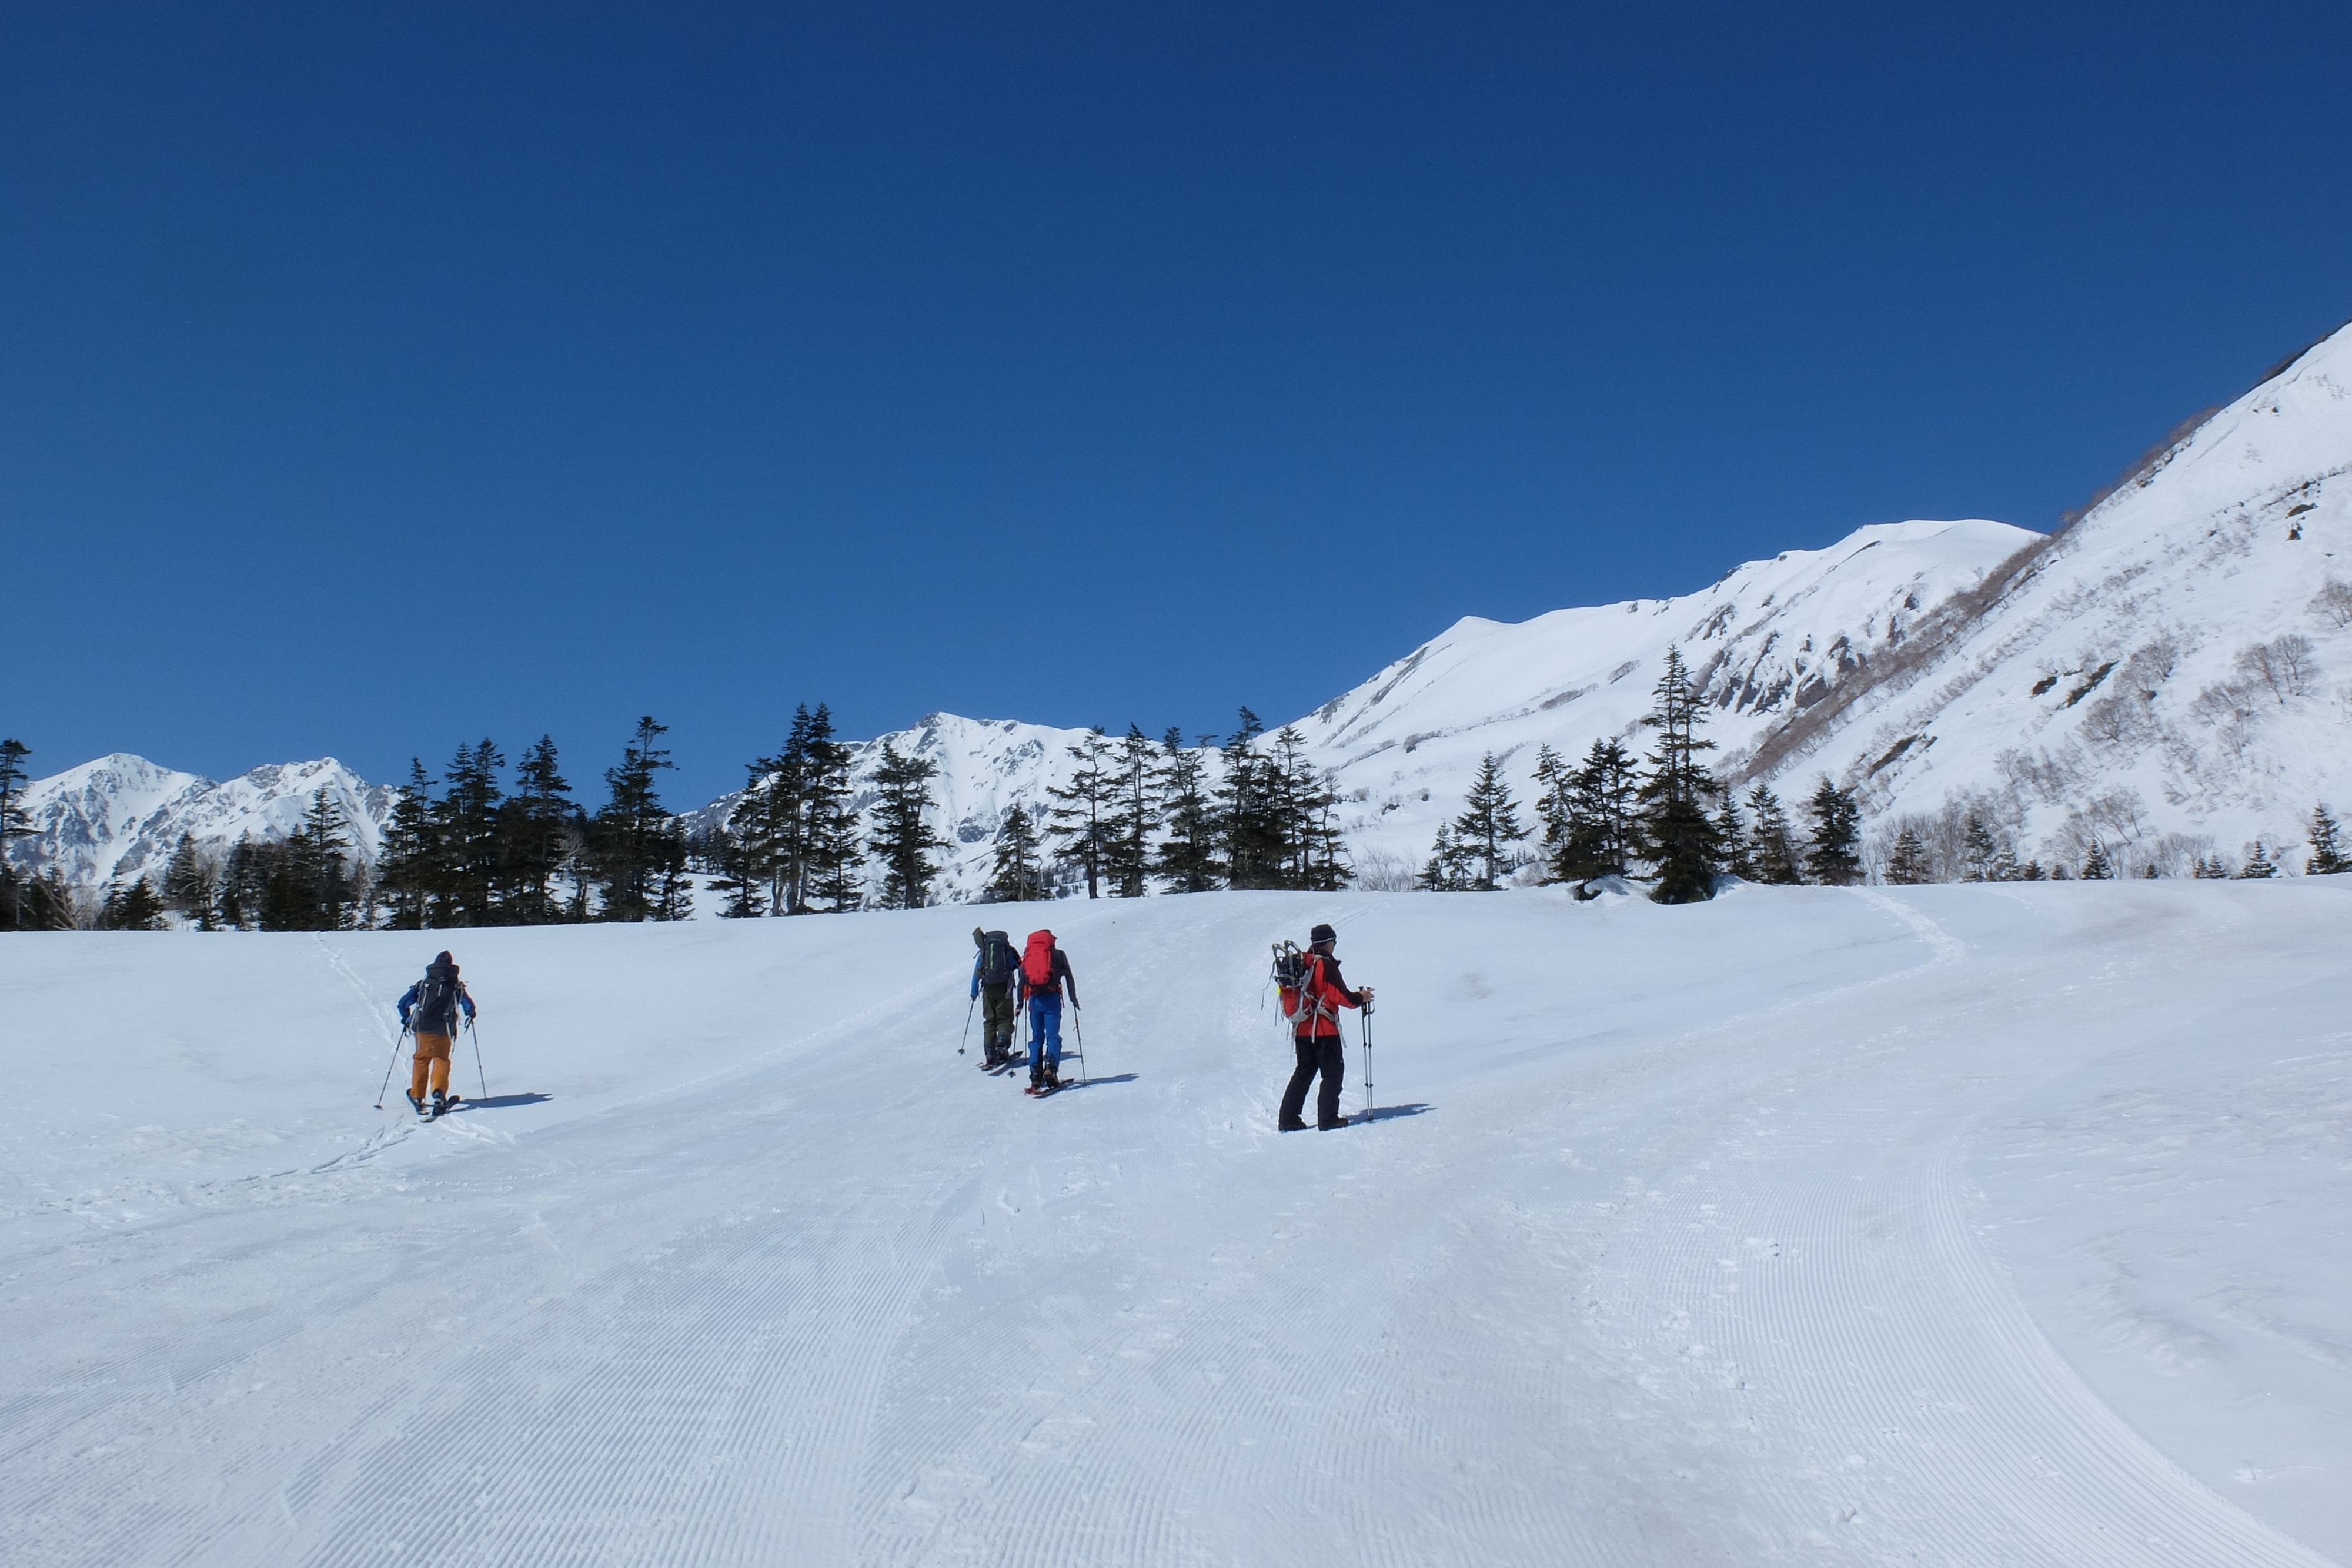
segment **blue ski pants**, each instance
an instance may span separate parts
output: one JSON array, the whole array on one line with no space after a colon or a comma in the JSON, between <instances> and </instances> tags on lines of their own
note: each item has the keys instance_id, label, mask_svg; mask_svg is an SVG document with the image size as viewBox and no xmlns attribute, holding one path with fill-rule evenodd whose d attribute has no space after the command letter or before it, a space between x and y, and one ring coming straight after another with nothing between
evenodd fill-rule
<instances>
[{"instance_id":1,"label":"blue ski pants","mask_svg":"<svg viewBox=\"0 0 2352 1568\"><path fill-rule=\"evenodd\" d=\"M1045 1062L1057 1068L1061 1053L1060 1026L1062 1012L1062 998L1057 992L1034 994L1028 1000L1030 1036L1028 1046L1028 1063L1033 1072L1039 1067L1041 1045Z\"/></svg>"}]
</instances>

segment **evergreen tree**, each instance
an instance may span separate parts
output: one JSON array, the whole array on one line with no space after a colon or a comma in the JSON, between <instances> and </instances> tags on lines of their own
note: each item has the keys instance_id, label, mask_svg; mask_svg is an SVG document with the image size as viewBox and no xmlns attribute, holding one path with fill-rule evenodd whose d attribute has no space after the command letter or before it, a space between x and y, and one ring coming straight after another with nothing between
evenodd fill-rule
<instances>
[{"instance_id":1,"label":"evergreen tree","mask_svg":"<svg viewBox=\"0 0 2352 1568\"><path fill-rule=\"evenodd\" d=\"M858 813L851 808L853 748L836 739L827 704L820 703L813 717L807 743L805 828L802 852L805 864L805 908L822 907L828 912L852 912L863 904L861 864L858 843Z\"/></svg>"},{"instance_id":2,"label":"evergreen tree","mask_svg":"<svg viewBox=\"0 0 2352 1568\"><path fill-rule=\"evenodd\" d=\"M214 929L214 906L217 895L216 880L207 861L197 848L191 833L184 831L166 867L163 887L163 899L167 908L194 921L199 930Z\"/></svg>"},{"instance_id":3,"label":"evergreen tree","mask_svg":"<svg viewBox=\"0 0 2352 1568\"><path fill-rule=\"evenodd\" d=\"M497 899L501 866L499 806L503 798L497 776L505 759L493 742L485 737L478 747L461 744L444 778L445 794L432 808L441 904L435 924L446 926L480 926L499 923Z\"/></svg>"},{"instance_id":4,"label":"evergreen tree","mask_svg":"<svg viewBox=\"0 0 2352 1568\"><path fill-rule=\"evenodd\" d=\"M319 931L342 929L350 925L358 890L352 873L351 843L342 810L326 787L316 789L299 827L271 852L256 848L262 862L261 923L264 929L278 931Z\"/></svg>"},{"instance_id":5,"label":"evergreen tree","mask_svg":"<svg viewBox=\"0 0 2352 1568\"><path fill-rule=\"evenodd\" d=\"M1453 840L1476 861L1479 868L1473 884L1479 891L1493 891L1517 864L1508 846L1528 837L1531 830L1518 821L1517 806L1496 757L1490 752L1485 756L1478 774L1465 799L1465 810L1453 821Z\"/></svg>"},{"instance_id":6,"label":"evergreen tree","mask_svg":"<svg viewBox=\"0 0 2352 1568\"><path fill-rule=\"evenodd\" d=\"M1747 800L1753 822L1750 837L1755 880L1771 885L1797 884L1803 880L1790 823L1776 794L1760 780L1752 787Z\"/></svg>"},{"instance_id":7,"label":"evergreen tree","mask_svg":"<svg viewBox=\"0 0 2352 1568\"><path fill-rule=\"evenodd\" d=\"M1641 788L1642 822L1648 854L1657 866L1658 883L1651 896L1657 902L1674 904L1701 901L1713 896L1713 880L1721 866L1716 827L1706 811L1706 799L1717 791L1713 779L1696 756L1715 744L1696 737L1700 718L1696 695L1678 648L1670 647L1664 670L1654 692L1654 710L1641 721L1658 731L1657 746L1649 758L1652 771Z\"/></svg>"},{"instance_id":8,"label":"evergreen tree","mask_svg":"<svg viewBox=\"0 0 2352 1568\"><path fill-rule=\"evenodd\" d=\"M797 706L785 743L776 755L754 759L749 766L751 778L744 798L729 818L728 828L742 841L749 860L764 869L769 880L767 908L773 915L805 913L809 907L814 829L821 823L818 771L832 740L829 711L821 706L814 716L804 703Z\"/></svg>"},{"instance_id":9,"label":"evergreen tree","mask_svg":"<svg viewBox=\"0 0 2352 1568\"><path fill-rule=\"evenodd\" d=\"M656 922L676 922L690 918L693 909L689 849L687 835L674 819L655 840L655 858L651 877L652 896L649 918Z\"/></svg>"},{"instance_id":10,"label":"evergreen tree","mask_svg":"<svg viewBox=\"0 0 2352 1568\"><path fill-rule=\"evenodd\" d=\"M28 890L32 880L17 869L8 852L10 840L32 836L34 831L20 804L28 776L23 761L32 753L20 740L11 737L0 740L0 930L45 928L33 923L27 904Z\"/></svg>"},{"instance_id":11,"label":"evergreen tree","mask_svg":"<svg viewBox=\"0 0 2352 1568\"><path fill-rule=\"evenodd\" d=\"M1286 882L1283 784L1273 760L1263 754L1258 744L1265 733L1263 724L1249 708L1242 707L1238 727L1223 744L1223 778L1217 792L1222 845L1228 885L1236 889L1281 887Z\"/></svg>"},{"instance_id":12,"label":"evergreen tree","mask_svg":"<svg viewBox=\"0 0 2352 1568\"><path fill-rule=\"evenodd\" d=\"M2342 854L2339 843L2339 825L2324 802L2315 807L2311 821L2311 852L2305 873L2315 875L2335 874L2352 869L2352 862Z\"/></svg>"},{"instance_id":13,"label":"evergreen tree","mask_svg":"<svg viewBox=\"0 0 2352 1568\"><path fill-rule=\"evenodd\" d=\"M1931 864L1926 847L1914 829L1906 824L1900 831L1885 867L1885 878L1888 883L1897 885L1918 885L1931 881Z\"/></svg>"},{"instance_id":14,"label":"evergreen tree","mask_svg":"<svg viewBox=\"0 0 2352 1568\"><path fill-rule=\"evenodd\" d=\"M1153 866L1151 838L1160 825L1157 759L1153 742L1132 722L1118 744L1108 772L1111 788L1110 810L1104 824L1104 872L1117 897L1139 897L1149 892L1149 878Z\"/></svg>"},{"instance_id":15,"label":"evergreen tree","mask_svg":"<svg viewBox=\"0 0 2352 1568\"><path fill-rule=\"evenodd\" d=\"M2000 866L2003 852L1990 828L1976 812L1970 812L1966 819L1963 850L1964 869L1963 881L1978 883L2009 879L1996 874Z\"/></svg>"},{"instance_id":16,"label":"evergreen tree","mask_svg":"<svg viewBox=\"0 0 2352 1568\"><path fill-rule=\"evenodd\" d=\"M218 888L216 922L226 929L243 930L258 922L260 887L267 872L259 865L257 848L247 834L240 837L226 857Z\"/></svg>"},{"instance_id":17,"label":"evergreen tree","mask_svg":"<svg viewBox=\"0 0 2352 1568\"><path fill-rule=\"evenodd\" d=\"M1048 835L1061 841L1060 858L1083 869L1089 899L1100 897L1100 884L1108 851L1116 785L1108 762L1109 746L1104 732L1099 727L1092 728L1084 740L1066 748L1077 766L1066 786L1048 786L1046 792L1055 803L1049 810Z\"/></svg>"},{"instance_id":18,"label":"evergreen tree","mask_svg":"<svg viewBox=\"0 0 2352 1568\"><path fill-rule=\"evenodd\" d=\"M1297 825L1299 874L1296 885L1304 891L1338 892L1355 877L1345 859L1346 848L1338 822L1339 796L1328 776L1318 774L1310 766L1304 773L1303 810Z\"/></svg>"},{"instance_id":19,"label":"evergreen tree","mask_svg":"<svg viewBox=\"0 0 2352 1568\"><path fill-rule=\"evenodd\" d=\"M1344 845L1337 827L1338 795L1330 781L1307 759L1305 736L1294 727L1286 727L1276 735L1261 758L1260 807L1264 820L1259 833L1263 862L1271 869L1262 885L1307 891L1336 891L1353 876L1343 862Z\"/></svg>"},{"instance_id":20,"label":"evergreen tree","mask_svg":"<svg viewBox=\"0 0 2352 1568\"><path fill-rule=\"evenodd\" d=\"M29 931L63 931L78 929L81 923L80 911L74 891L66 885L60 873L53 868L37 873L17 873L14 889L17 901L15 909L16 929Z\"/></svg>"},{"instance_id":21,"label":"evergreen tree","mask_svg":"<svg viewBox=\"0 0 2352 1568\"><path fill-rule=\"evenodd\" d=\"M1812 882L1832 885L1849 885L1860 880L1861 865L1858 852L1860 834L1860 810L1853 793L1841 789L1824 776L1808 806L1813 820L1812 841L1805 867Z\"/></svg>"},{"instance_id":22,"label":"evergreen tree","mask_svg":"<svg viewBox=\"0 0 2352 1568\"><path fill-rule=\"evenodd\" d=\"M125 884L118 876L110 885L101 906L98 922L99 929L112 931L158 931L165 928L163 902L151 884L142 877Z\"/></svg>"},{"instance_id":23,"label":"evergreen tree","mask_svg":"<svg viewBox=\"0 0 2352 1568\"><path fill-rule=\"evenodd\" d=\"M929 826L926 814L934 803L928 781L937 774L937 765L927 758L900 756L887 740L874 779L881 796L875 808L870 853L882 863L884 877L880 901L883 908L921 908L928 903L930 885L938 872L928 852L945 843Z\"/></svg>"},{"instance_id":24,"label":"evergreen tree","mask_svg":"<svg viewBox=\"0 0 2352 1568\"><path fill-rule=\"evenodd\" d=\"M852 809L852 748L831 740L829 720L819 727L819 737L812 743L802 872L803 901L796 913L854 911L863 906L863 863L858 836L859 814ZM825 710L821 704L817 717L825 721Z\"/></svg>"},{"instance_id":25,"label":"evergreen tree","mask_svg":"<svg viewBox=\"0 0 2352 1568\"><path fill-rule=\"evenodd\" d=\"M604 774L610 799L595 816L590 847L603 895L602 917L608 921L638 923L656 916L660 885L675 840L682 862L682 839L659 799L656 780L658 771L672 768L667 749L655 744L668 729L646 715L625 748L623 762Z\"/></svg>"},{"instance_id":26,"label":"evergreen tree","mask_svg":"<svg viewBox=\"0 0 2352 1568\"><path fill-rule=\"evenodd\" d=\"M2277 866L2270 860L2263 841L2257 839L2252 846L2252 852L2246 863L2234 876L2241 880L2259 880L2275 877L2278 873Z\"/></svg>"},{"instance_id":27,"label":"evergreen tree","mask_svg":"<svg viewBox=\"0 0 2352 1568\"><path fill-rule=\"evenodd\" d=\"M1185 749L1179 730L1172 727L1162 737L1160 764L1154 786L1163 808L1167 835L1160 846L1154 868L1173 892L1193 893L1212 890L1218 884L1221 868L1217 859L1218 822L1215 803L1204 786L1205 751L1210 737L1202 737L1202 749Z\"/></svg>"},{"instance_id":28,"label":"evergreen tree","mask_svg":"<svg viewBox=\"0 0 2352 1568\"><path fill-rule=\"evenodd\" d=\"M572 859L575 832L570 784L562 775L557 749L551 737L544 734L516 764L515 792L499 808L498 904L502 920L513 925L557 924L566 916L552 883Z\"/></svg>"},{"instance_id":29,"label":"evergreen tree","mask_svg":"<svg viewBox=\"0 0 2352 1568\"><path fill-rule=\"evenodd\" d=\"M2193 865L2193 876L2199 880L2227 879L2232 874L2216 852L2197 860Z\"/></svg>"},{"instance_id":30,"label":"evergreen tree","mask_svg":"<svg viewBox=\"0 0 2352 1568\"><path fill-rule=\"evenodd\" d=\"M1573 821L1569 792L1572 771L1548 743L1541 743L1533 774L1539 789L1531 807L1541 829L1540 855L1546 868L1545 881L1557 881L1556 867L1561 848L1570 835Z\"/></svg>"},{"instance_id":31,"label":"evergreen tree","mask_svg":"<svg viewBox=\"0 0 2352 1568\"><path fill-rule=\"evenodd\" d=\"M417 759L413 758L409 780L398 789L379 850L378 878L386 894L393 929L421 930L433 924L433 900L438 885L438 859L429 779Z\"/></svg>"},{"instance_id":32,"label":"evergreen tree","mask_svg":"<svg viewBox=\"0 0 2352 1568\"><path fill-rule=\"evenodd\" d=\"M996 837L992 876L984 893L987 902L1032 902L1046 896L1040 867L1040 843L1034 821L1024 808L1016 802L1008 811Z\"/></svg>"},{"instance_id":33,"label":"evergreen tree","mask_svg":"<svg viewBox=\"0 0 2352 1568\"><path fill-rule=\"evenodd\" d=\"M1759 881L1753 843L1738 814L1730 790L1727 789L1722 795L1715 823L1722 871L1748 882Z\"/></svg>"},{"instance_id":34,"label":"evergreen tree","mask_svg":"<svg viewBox=\"0 0 2352 1568\"><path fill-rule=\"evenodd\" d=\"M2082 880L2112 880L2116 876L2113 864L2102 843L2095 838L2080 872Z\"/></svg>"},{"instance_id":35,"label":"evergreen tree","mask_svg":"<svg viewBox=\"0 0 2352 1568\"><path fill-rule=\"evenodd\" d=\"M713 889L727 897L719 912L722 918L749 918L765 915L768 883L765 865L754 855L744 837L722 827L715 831L704 851L715 871Z\"/></svg>"},{"instance_id":36,"label":"evergreen tree","mask_svg":"<svg viewBox=\"0 0 2352 1568\"><path fill-rule=\"evenodd\" d=\"M767 869L771 914L792 915L853 909L861 904L857 813L851 809L853 749L836 740L828 706L821 703L813 714L804 703L797 706L785 743L774 757L759 758L750 765L752 779L745 799L730 817L730 829L745 838L751 859Z\"/></svg>"},{"instance_id":37,"label":"evergreen tree","mask_svg":"<svg viewBox=\"0 0 2352 1568\"><path fill-rule=\"evenodd\" d=\"M32 835L33 830L22 808L22 799L29 777L23 761L32 754L30 748L16 738L0 739L0 844L7 839Z\"/></svg>"},{"instance_id":38,"label":"evergreen tree","mask_svg":"<svg viewBox=\"0 0 2352 1568\"><path fill-rule=\"evenodd\" d=\"M1633 758L1617 739L1593 740L1582 763L1571 772L1556 776L1545 802L1547 880L1558 882L1588 880L1600 875L1624 874L1633 855L1638 782Z\"/></svg>"},{"instance_id":39,"label":"evergreen tree","mask_svg":"<svg viewBox=\"0 0 2352 1568\"><path fill-rule=\"evenodd\" d=\"M1459 842L1454 835L1453 824L1442 821L1437 830L1431 857L1418 878L1418 886L1423 890L1435 892L1465 891L1472 885L1472 865L1475 856L1474 849Z\"/></svg>"}]
</instances>

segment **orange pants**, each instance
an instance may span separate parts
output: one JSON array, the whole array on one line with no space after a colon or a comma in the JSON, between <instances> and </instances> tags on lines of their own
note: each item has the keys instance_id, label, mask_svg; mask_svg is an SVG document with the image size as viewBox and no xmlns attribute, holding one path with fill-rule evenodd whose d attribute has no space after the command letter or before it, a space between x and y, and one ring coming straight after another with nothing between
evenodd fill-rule
<instances>
[{"instance_id":1,"label":"orange pants","mask_svg":"<svg viewBox=\"0 0 2352 1568\"><path fill-rule=\"evenodd\" d=\"M449 1036L419 1032L415 1036L415 1051L413 1060L412 1095L421 1100L429 1089L436 1092L446 1092L449 1080L452 1040Z\"/></svg>"}]
</instances>

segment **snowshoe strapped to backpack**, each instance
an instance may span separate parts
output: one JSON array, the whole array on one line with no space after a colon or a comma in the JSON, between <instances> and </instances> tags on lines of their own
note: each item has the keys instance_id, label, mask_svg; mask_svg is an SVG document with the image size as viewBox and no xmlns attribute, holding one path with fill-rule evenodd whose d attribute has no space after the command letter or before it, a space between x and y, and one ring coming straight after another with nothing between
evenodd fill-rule
<instances>
[{"instance_id":1,"label":"snowshoe strapped to backpack","mask_svg":"<svg viewBox=\"0 0 2352 1568\"><path fill-rule=\"evenodd\" d=\"M1021 960L1022 974L1032 990L1043 990L1054 986L1053 956L1055 949L1054 934L1049 930L1040 930L1030 935Z\"/></svg>"},{"instance_id":2,"label":"snowshoe strapped to backpack","mask_svg":"<svg viewBox=\"0 0 2352 1568\"><path fill-rule=\"evenodd\" d=\"M983 933L979 962L979 977L983 988L993 991L1002 989L1010 984L1020 961L1006 932L999 930Z\"/></svg>"}]
</instances>

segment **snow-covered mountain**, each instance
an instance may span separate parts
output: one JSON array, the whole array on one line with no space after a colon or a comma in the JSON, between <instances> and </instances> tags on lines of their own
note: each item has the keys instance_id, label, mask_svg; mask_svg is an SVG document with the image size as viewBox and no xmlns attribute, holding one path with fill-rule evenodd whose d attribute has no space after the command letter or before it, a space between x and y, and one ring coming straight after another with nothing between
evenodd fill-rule
<instances>
[{"instance_id":1,"label":"snow-covered mountain","mask_svg":"<svg viewBox=\"0 0 2352 1568\"><path fill-rule=\"evenodd\" d=\"M1740 565L1706 588L1682 596L1556 612L1515 625L1468 617L1296 724L1347 800L1342 827L1367 883L1393 886L1422 861L1485 755L1496 755L1524 800L1542 745L1571 759L1605 736L1643 749L1641 724L1668 647L1680 646L1705 695L1717 773L1737 784L1769 780L1793 806L1823 774L1860 788L1877 852L1907 822L1949 863L1971 811L2011 839L2021 857L2076 863L2095 838L2126 867L2180 872L2208 852L2236 860L2257 837L2297 868L2308 812L2352 774L2352 327L2315 346L2148 463L2073 527L2053 537L1984 519L1874 524L1829 547ZM331 761L266 768L221 785L118 755L37 783L26 802L39 831L26 853L86 883L158 871L184 829L207 843L285 835L320 783L337 790L368 854L393 798ZM934 762L944 897L973 897L988 878L994 831L1015 802L1042 816L1085 730L936 714L855 748L855 804L870 803L884 743ZM693 827L723 821L735 795L688 814Z\"/></svg>"},{"instance_id":2,"label":"snow-covered mountain","mask_svg":"<svg viewBox=\"0 0 2352 1568\"><path fill-rule=\"evenodd\" d=\"M1791 552L1738 567L1696 594L1551 612L1515 625L1469 617L1297 724L1353 807L1345 826L1359 857L1425 858L1438 823L1459 812L1462 790L1489 752L1501 759L1523 800L1533 793L1536 758L1545 744L1574 762L1595 738L1621 737L1636 752L1667 650L1678 645L1710 707L1706 735L1726 751L1746 749L1867 673L1905 644L1920 621L1958 594L1971 590L2043 537L2000 522L1972 520L1865 526L1827 549Z\"/></svg>"},{"instance_id":3,"label":"snow-covered mountain","mask_svg":"<svg viewBox=\"0 0 2352 1568\"><path fill-rule=\"evenodd\" d=\"M9 844L11 857L23 863L58 871L72 885L100 886L115 876L160 878L183 832L203 846L223 850L248 833L258 841L281 841L296 831L317 789L325 787L349 821L354 847L372 862L395 793L387 787L368 785L334 759L264 766L225 782L164 768L135 756L117 753L38 780L27 787L23 804L34 835Z\"/></svg>"},{"instance_id":4,"label":"snow-covered mountain","mask_svg":"<svg viewBox=\"0 0 2352 1568\"><path fill-rule=\"evenodd\" d=\"M1748 758L1750 770L1792 780L1826 773L1859 787L1881 843L1907 820L1948 853L1969 810L2012 836L2021 852L2078 864L2095 838L2132 873L2151 863L2173 874L2207 852L2237 861L2258 837L2296 866L2314 802L2352 805L2352 326L2315 345L2166 450L2042 549L1999 592L1932 627L1911 658L1863 682L1773 736Z\"/></svg>"},{"instance_id":5,"label":"snow-covered mountain","mask_svg":"<svg viewBox=\"0 0 2352 1568\"><path fill-rule=\"evenodd\" d=\"M1637 737L1668 646L1680 645L1716 708L1709 733L1727 747L1748 747L1865 673L1904 643L1922 618L2044 538L2000 522L1970 520L1868 526L1825 550L1794 551L1738 568L1694 595L1553 612L1517 625L1469 617L1297 723L1312 760L1333 774L1348 804L1342 821L1358 868L1390 884L1424 859L1437 824L1459 811L1459 797L1487 751L1496 754L1525 795L1542 744L1575 758L1597 737ZM861 745L853 760L854 804L869 803L884 743L936 763L937 829L948 841L941 884L949 897L971 897L989 879L995 830L1015 802L1041 817L1075 768L1068 751L1087 732L932 713L911 727ZM691 827L721 822L740 796L730 795L688 816Z\"/></svg>"}]
</instances>

